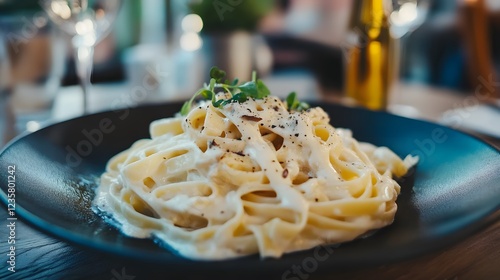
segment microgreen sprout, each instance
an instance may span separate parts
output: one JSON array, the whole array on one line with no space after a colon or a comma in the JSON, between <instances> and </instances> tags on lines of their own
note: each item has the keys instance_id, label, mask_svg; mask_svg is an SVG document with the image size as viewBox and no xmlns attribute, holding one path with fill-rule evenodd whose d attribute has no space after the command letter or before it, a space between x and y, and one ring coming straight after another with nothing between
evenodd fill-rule
<instances>
[{"instance_id":1,"label":"microgreen sprout","mask_svg":"<svg viewBox=\"0 0 500 280\"><path fill-rule=\"evenodd\" d=\"M301 111L309 109L310 105L304 102L301 102L298 100L296 92L292 92L287 96L286 100L287 106L289 111Z\"/></svg>"}]
</instances>

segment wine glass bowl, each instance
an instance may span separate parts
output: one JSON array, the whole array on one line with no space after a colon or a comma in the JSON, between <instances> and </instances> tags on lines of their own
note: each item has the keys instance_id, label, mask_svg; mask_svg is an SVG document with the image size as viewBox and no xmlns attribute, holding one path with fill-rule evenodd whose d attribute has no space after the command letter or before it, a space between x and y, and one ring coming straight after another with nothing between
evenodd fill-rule
<instances>
[{"instance_id":1,"label":"wine glass bowl","mask_svg":"<svg viewBox=\"0 0 500 280\"><path fill-rule=\"evenodd\" d=\"M42 2L45 10L53 22L60 26L64 31L70 35L86 35L91 34L100 39L104 37L110 30L110 28L116 16L121 4L120 0L62 0L45 0Z\"/></svg>"},{"instance_id":2,"label":"wine glass bowl","mask_svg":"<svg viewBox=\"0 0 500 280\"><path fill-rule=\"evenodd\" d=\"M90 77L93 64L93 54L95 45L110 32L113 20L114 21L121 6L121 0L42 0L42 6L52 21L73 38L71 42L73 47L76 66L76 71L83 93L83 113L88 113L88 93L90 86Z\"/></svg>"},{"instance_id":3,"label":"wine glass bowl","mask_svg":"<svg viewBox=\"0 0 500 280\"><path fill-rule=\"evenodd\" d=\"M391 35L396 38L400 38L413 31L421 25L424 21L427 15L428 10L430 5L429 0L392 0L392 8L389 15L389 21L391 28Z\"/></svg>"}]
</instances>

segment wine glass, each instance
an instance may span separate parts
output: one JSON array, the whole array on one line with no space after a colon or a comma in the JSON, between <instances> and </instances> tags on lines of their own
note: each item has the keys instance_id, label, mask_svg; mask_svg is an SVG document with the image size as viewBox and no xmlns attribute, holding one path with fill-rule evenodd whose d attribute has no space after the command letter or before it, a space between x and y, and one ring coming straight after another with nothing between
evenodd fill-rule
<instances>
[{"instance_id":1,"label":"wine glass","mask_svg":"<svg viewBox=\"0 0 500 280\"><path fill-rule=\"evenodd\" d=\"M398 53L399 59L399 65L396 66L396 71L399 72L399 68L408 64L407 55L406 55L409 37L410 34L423 24L427 16L430 5L430 0L391 0L392 4L391 10L388 16L390 27L391 36L396 39L399 46L395 49Z\"/></svg>"},{"instance_id":2,"label":"wine glass","mask_svg":"<svg viewBox=\"0 0 500 280\"><path fill-rule=\"evenodd\" d=\"M50 19L64 31L72 37L71 41L74 51L74 55L76 66L76 71L83 93L83 114L88 113L88 94L91 83L90 79L93 63L93 54L95 45L110 32L112 22L114 21L121 6L121 0L42 0L42 6L47 13Z\"/></svg>"},{"instance_id":3,"label":"wine glass","mask_svg":"<svg viewBox=\"0 0 500 280\"><path fill-rule=\"evenodd\" d=\"M19 133L26 131L32 132L50 123L52 118L53 106L64 72L65 46L61 33L49 20L45 14L27 11L14 14L0 15L0 147Z\"/></svg>"},{"instance_id":4,"label":"wine glass","mask_svg":"<svg viewBox=\"0 0 500 280\"><path fill-rule=\"evenodd\" d=\"M399 79L400 69L406 67L410 62L407 56L407 50L409 35L421 25L422 25L427 17L428 11L430 7L430 0L391 0L392 6L388 16L390 26L391 36L397 40L395 41L398 45L395 49L399 58L399 63L394 65L396 74ZM388 109L390 112L404 116L413 117L420 115L417 109L407 105L402 105L392 104Z\"/></svg>"}]
</instances>

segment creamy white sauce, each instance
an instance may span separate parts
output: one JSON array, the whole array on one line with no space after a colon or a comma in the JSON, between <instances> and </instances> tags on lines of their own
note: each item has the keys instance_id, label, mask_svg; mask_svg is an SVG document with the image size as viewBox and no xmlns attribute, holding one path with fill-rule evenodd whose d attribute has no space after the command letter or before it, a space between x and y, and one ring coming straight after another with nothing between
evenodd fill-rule
<instances>
[{"instance_id":1,"label":"creamy white sauce","mask_svg":"<svg viewBox=\"0 0 500 280\"><path fill-rule=\"evenodd\" d=\"M241 103L231 103L220 109L213 108L209 102L203 102L193 109L188 116L156 121L151 126L152 140L145 140L109 161L107 172L103 176L95 203L102 211L111 215L121 224L121 230L128 235L142 238L154 236L184 256L196 259L225 259L259 252L263 256L279 257L282 253L304 249L330 242L336 243L351 240L370 230L391 224L395 212L384 213L387 204L393 204L400 187L391 177L391 171L405 172L409 166L387 149L359 145L348 130L336 129L330 126L328 116L318 107L305 112L289 112L281 101L271 96L262 100L251 100ZM259 130L264 129L284 139L278 152ZM255 186L247 184L262 174L270 183L255 182ZM277 197L265 197L252 191L273 191ZM252 193L259 201L242 200L247 193ZM316 129L327 131L324 141L316 133ZM253 171L239 171L230 164L240 165ZM262 209L275 209L276 217L269 217L271 210ZM294 183L299 175L305 177ZM234 123L238 131L230 129ZM239 139L230 138L239 133ZM363 207L357 210L351 204ZM415 164L410 158L406 163ZM351 216L357 211L363 214ZM242 175L231 175L227 171Z\"/></svg>"}]
</instances>

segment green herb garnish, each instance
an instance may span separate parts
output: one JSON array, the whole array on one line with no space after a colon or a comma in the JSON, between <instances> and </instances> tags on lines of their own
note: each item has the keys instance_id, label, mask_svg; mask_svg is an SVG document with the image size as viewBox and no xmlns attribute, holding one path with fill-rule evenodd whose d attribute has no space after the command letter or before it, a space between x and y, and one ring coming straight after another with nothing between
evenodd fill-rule
<instances>
[{"instance_id":1,"label":"green herb garnish","mask_svg":"<svg viewBox=\"0 0 500 280\"><path fill-rule=\"evenodd\" d=\"M210 77L214 79L218 83L222 83L225 76L226 76L226 72L222 70L215 66L210 69Z\"/></svg>"},{"instance_id":2,"label":"green herb garnish","mask_svg":"<svg viewBox=\"0 0 500 280\"><path fill-rule=\"evenodd\" d=\"M306 110L310 108L309 104L305 103L306 102L301 102L298 100L296 92L292 92L287 96L286 101L288 108L289 111L293 111L291 110L297 111L301 111Z\"/></svg>"},{"instance_id":3,"label":"green herb garnish","mask_svg":"<svg viewBox=\"0 0 500 280\"><path fill-rule=\"evenodd\" d=\"M255 70L252 74L252 80L238 85L239 80L235 79L231 82L224 80L226 72L214 66L210 70L210 83L196 92L191 99L185 102L180 112L181 115L186 116L189 112L195 99L200 95L207 100L211 100L214 107L222 107L230 103L238 102L241 103L246 101L250 98L257 99L262 99L270 95L270 91L261 79L257 79ZM297 101L296 93L292 92L287 98L287 102L289 110L301 111L309 108L309 104ZM229 94L231 98L216 100L216 93L222 91L223 91Z\"/></svg>"}]
</instances>

